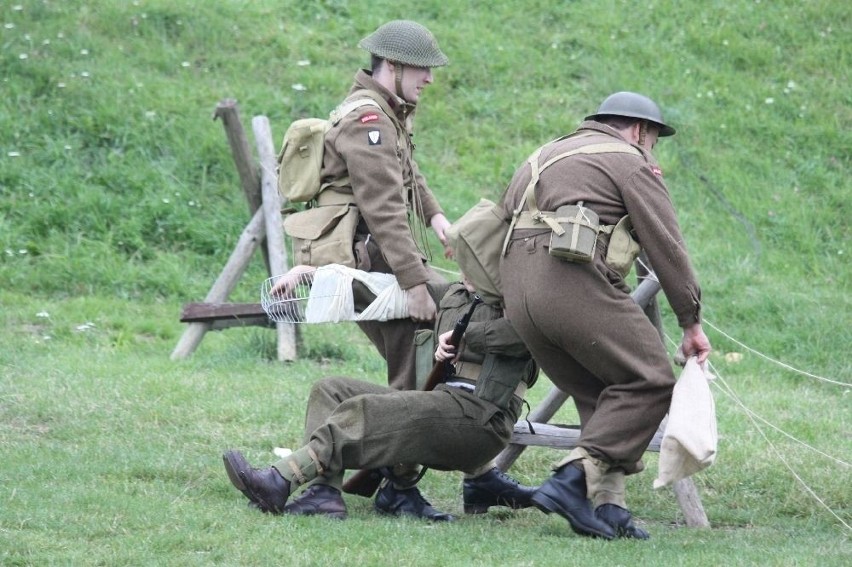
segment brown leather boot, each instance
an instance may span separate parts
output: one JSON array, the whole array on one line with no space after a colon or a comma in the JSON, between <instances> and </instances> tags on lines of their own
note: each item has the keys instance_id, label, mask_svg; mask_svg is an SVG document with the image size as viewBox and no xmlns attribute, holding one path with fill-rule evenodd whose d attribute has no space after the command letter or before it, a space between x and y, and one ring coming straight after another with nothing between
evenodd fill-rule
<instances>
[{"instance_id":1,"label":"brown leather boot","mask_svg":"<svg viewBox=\"0 0 852 567\"><path fill-rule=\"evenodd\" d=\"M276 469L271 467L263 470L255 469L251 467L239 451L229 450L223 454L224 465L231 483L262 511L274 514L281 514L284 510L285 505L290 492L290 484Z\"/></svg>"},{"instance_id":2,"label":"brown leather boot","mask_svg":"<svg viewBox=\"0 0 852 567\"><path fill-rule=\"evenodd\" d=\"M314 484L308 488L299 496L285 506L284 513L295 515L318 515L338 519L345 519L347 515L346 505L339 490L330 486L322 484Z\"/></svg>"}]
</instances>

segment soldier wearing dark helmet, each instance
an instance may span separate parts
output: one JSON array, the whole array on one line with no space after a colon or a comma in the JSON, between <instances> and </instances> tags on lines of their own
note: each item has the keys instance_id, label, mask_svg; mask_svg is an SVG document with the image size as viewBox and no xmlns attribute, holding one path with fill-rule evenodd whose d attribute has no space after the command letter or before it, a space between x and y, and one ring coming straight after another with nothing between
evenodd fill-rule
<instances>
[{"instance_id":1,"label":"soldier wearing dark helmet","mask_svg":"<svg viewBox=\"0 0 852 567\"><path fill-rule=\"evenodd\" d=\"M656 102L632 91L612 94L571 134L542 146L516 173L507 190L503 206L507 219L513 216L528 187L532 188L538 207L546 216L566 205L583 205L587 224L598 224L597 244L586 263L564 259L551 239L552 225L540 220L516 223L500 267L507 317L553 384L572 396L579 412L582 432L576 449L554 467L554 474L533 496L533 504L546 513L555 512L567 519L575 533L607 539L622 537L648 538L647 532L635 526L625 500L624 476L643 470L642 456L669 407L675 377L664 346L644 312L631 300L625 278L640 248L645 251L682 329L681 350L685 356L695 355L703 364L711 348L700 322L700 291L661 171L651 152L658 138L673 135L676 131L666 123ZM532 172L562 154L567 154L542 170L536 184Z\"/></svg>"}]
</instances>

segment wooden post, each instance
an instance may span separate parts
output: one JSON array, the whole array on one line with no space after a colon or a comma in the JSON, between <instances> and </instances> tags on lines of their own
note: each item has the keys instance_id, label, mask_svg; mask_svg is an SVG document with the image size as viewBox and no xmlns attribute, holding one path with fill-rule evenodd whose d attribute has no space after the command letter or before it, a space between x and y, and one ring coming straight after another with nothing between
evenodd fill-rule
<instances>
[{"instance_id":1,"label":"wooden post","mask_svg":"<svg viewBox=\"0 0 852 567\"><path fill-rule=\"evenodd\" d=\"M262 195L259 176L254 161L240 117L237 101L233 99L224 99L218 103L213 115L213 119L221 119L231 151L240 179L242 188L252 215L262 207ZM261 250L268 275L272 275L266 247L261 241Z\"/></svg>"},{"instance_id":2,"label":"wooden post","mask_svg":"<svg viewBox=\"0 0 852 567\"><path fill-rule=\"evenodd\" d=\"M257 116L252 119L252 126L258 151L261 169L261 188L270 271L271 275L281 275L287 271L287 257L284 245L284 235L281 212L281 201L277 189L276 158L272 141L268 118L261 116ZM278 322L276 326L278 341L278 360L296 360L296 332L294 324Z\"/></svg>"},{"instance_id":3,"label":"wooden post","mask_svg":"<svg viewBox=\"0 0 852 567\"><path fill-rule=\"evenodd\" d=\"M212 303L220 303L225 301L246 269L254 252L264 237L266 228L264 221L263 211L259 209L244 230L225 267L206 296L205 302ZM205 333L211 329L211 323L189 323L171 356L172 360L182 359L192 354L202 340Z\"/></svg>"}]
</instances>

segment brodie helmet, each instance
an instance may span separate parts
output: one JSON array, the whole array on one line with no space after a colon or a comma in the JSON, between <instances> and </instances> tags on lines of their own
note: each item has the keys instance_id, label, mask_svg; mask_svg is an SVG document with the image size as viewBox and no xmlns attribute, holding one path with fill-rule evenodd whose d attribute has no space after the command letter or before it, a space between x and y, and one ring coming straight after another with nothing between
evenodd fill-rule
<instances>
[{"instance_id":1,"label":"brodie helmet","mask_svg":"<svg viewBox=\"0 0 852 567\"><path fill-rule=\"evenodd\" d=\"M657 125L660 129L659 137L675 135L675 129L664 122L659 106L651 99L643 95L634 92L622 91L610 95L603 101L595 114L587 116L585 120L594 120L601 116L618 116L635 118L647 120Z\"/></svg>"},{"instance_id":2,"label":"brodie helmet","mask_svg":"<svg viewBox=\"0 0 852 567\"><path fill-rule=\"evenodd\" d=\"M430 31L422 25L410 20L396 20L385 23L371 34L360 41L358 45L373 55L389 61L417 67L427 68L438 67L447 65L449 61L445 54L439 48L436 40Z\"/></svg>"}]
</instances>

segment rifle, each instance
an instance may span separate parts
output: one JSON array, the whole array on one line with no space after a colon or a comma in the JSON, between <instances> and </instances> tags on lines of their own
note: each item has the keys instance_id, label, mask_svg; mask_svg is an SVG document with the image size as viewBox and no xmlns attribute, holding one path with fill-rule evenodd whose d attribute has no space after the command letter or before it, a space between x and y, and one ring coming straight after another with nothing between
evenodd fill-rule
<instances>
[{"instance_id":1,"label":"rifle","mask_svg":"<svg viewBox=\"0 0 852 567\"><path fill-rule=\"evenodd\" d=\"M342 486L343 491L350 494L354 494L371 498L378 488L384 476L379 469L363 469L354 473ZM442 361L436 361L426 381L423 391L431 391L438 385L454 374L455 368L450 359ZM476 306L483 301L479 295L475 294L469 310L456 322L449 340L450 345L457 347L469 324Z\"/></svg>"},{"instance_id":2,"label":"rifle","mask_svg":"<svg viewBox=\"0 0 852 567\"><path fill-rule=\"evenodd\" d=\"M423 391L432 391L437 385L442 383L454 374L455 368L451 360L448 359L443 361L436 361L434 366L426 380ZM481 296L475 294L469 310L456 322L451 336L448 343L457 348L472 316L473 312L478 304L482 302Z\"/></svg>"}]
</instances>

